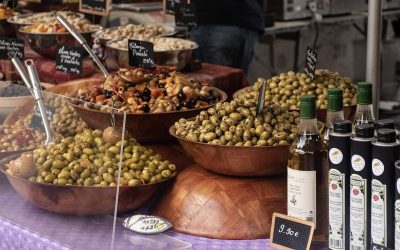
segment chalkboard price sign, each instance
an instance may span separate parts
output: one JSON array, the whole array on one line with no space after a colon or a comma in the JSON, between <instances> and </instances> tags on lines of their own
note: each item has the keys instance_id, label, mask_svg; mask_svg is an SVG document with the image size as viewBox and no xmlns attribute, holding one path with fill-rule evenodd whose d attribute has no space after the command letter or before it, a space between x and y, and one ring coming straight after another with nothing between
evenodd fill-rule
<instances>
[{"instance_id":1,"label":"chalkboard price sign","mask_svg":"<svg viewBox=\"0 0 400 250\"><path fill-rule=\"evenodd\" d=\"M312 79L314 79L317 62L317 51L311 48L312 47L307 47L306 56L306 63L304 72Z\"/></svg>"},{"instance_id":2,"label":"chalkboard price sign","mask_svg":"<svg viewBox=\"0 0 400 250\"><path fill-rule=\"evenodd\" d=\"M196 9L196 7L195 0L175 0L174 4L175 22L175 26L192 27L197 26Z\"/></svg>"},{"instance_id":3,"label":"chalkboard price sign","mask_svg":"<svg viewBox=\"0 0 400 250\"><path fill-rule=\"evenodd\" d=\"M41 116L39 108L36 106L30 122L29 125L30 128L36 129L41 131L45 131L45 129L43 123L42 116ZM55 112L55 108L51 107L46 105L46 110L47 118L49 122L50 123Z\"/></svg>"},{"instance_id":4,"label":"chalkboard price sign","mask_svg":"<svg viewBox=\"0 0 400 250\"><path fill-rule=\"evenodd\" d=\"M79 75L82 73L83 56L83 52L82 48L71 46L66 45L62 45L58 47L56 58L56 70L58 71L74 73L74 74Z\"/></svg>"},{"instance_id":5,"label":"chalkboard price sign","mask_svg":"<svg viewBox=\"0 0 400 250\"><path fill-rule=\"evenodd\" d=\"M85 13L91 14L104 16L108 15L108 13L110 9L110 0L79 0L79 11Z\"/></svg>"},{"instance_id":6,"label":"chalkboard price sign","mask_svg":"<svg viewBox=\"0 0 400 250\"><path fill-rule=\"evenodd\" d=\"M0 59L9 59L8 53L10 52L14 52L18 56L20 60L23 60L24 56L24 43L23 41L19 39L7 38L0 38Z\"/></svg>"},{"instance_id":7,"label":"chalkboard price sign","mask_svg":"<svg viewBox=\"0 0 400 250\"><path fill-rule=\"evenodd\" d=\"M154 59L154 54L153 43L144 41L134 40L129 39L128 41L129 59L129 64L130 66L147 68L152 68L155 66Z\"/></svg>"},{"instance_id":8,"label":"chalkboard price sign","mask_svg":"<svg viewBox=\"0 0 400 250\"><path fill-rule=\"evenodd\" d=\"M306 250L310 249L312 238L314 231L314 224L310 222L301 220L278 213L274 213L273 216L271 227L270 241L272 246L279 248L293 249L302 250Z\"/></svg>"},{"instance_id":9,"label":"chalkboard price sign","mask_svg":"<svg viewBox=\"0 0 400 250\"><path fill-rule=\"evenodd\" d=\"M164 11L167 15L168 14L174 15L175 14L175 10L174 8L175 4L175 0L164 0Z\"/></svg>"},{"instance_id":10,"label":"chalkboard price sign","mask_svg":"<svg viewBox=\"0 0 400 250\"><path fill-rule=\"evenodd\" d=\"M372 243L370 247L370 250L392 250L394 249L386 247L373 243Z\"/></svg>"}]
</instances>

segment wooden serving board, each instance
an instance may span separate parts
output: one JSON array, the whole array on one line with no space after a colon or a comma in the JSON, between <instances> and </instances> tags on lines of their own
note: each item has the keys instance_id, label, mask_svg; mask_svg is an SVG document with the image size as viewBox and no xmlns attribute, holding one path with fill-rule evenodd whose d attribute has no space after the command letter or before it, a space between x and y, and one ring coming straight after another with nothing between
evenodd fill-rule
<instances>
[{"instance_id":1,"label":"wooden serving board","mask_svg":"<svg viewBox=\"0 0 400 250\"><path fill-rule=\"evenodd\" d=\"M273 212L277 212L286 214L286 175L261 178L238 178L215 174L204 169L196 165L194 165L180 172L172 188L166 192L161 200L154 209L153 213L163 217L171 221L174 230L187 234L212 238L229 239L245 239L268 238L270 233L272 216Z\"/></svg>"}]
</instances>

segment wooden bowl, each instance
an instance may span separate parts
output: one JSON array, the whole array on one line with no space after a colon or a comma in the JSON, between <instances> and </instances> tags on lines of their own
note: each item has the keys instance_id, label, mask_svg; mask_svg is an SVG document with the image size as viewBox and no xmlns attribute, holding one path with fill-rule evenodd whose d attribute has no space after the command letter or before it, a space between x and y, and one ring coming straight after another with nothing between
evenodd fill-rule
<instances>
[{"instance_id":1,"label":"wooden bowl","mask_svg":"<svg viewBox=\"0 0 400 250\"><path fill-rule=\"evenodd\" d=\"M169 220L172 224L175 231L181 232L187 234L212 238L229 239L244 239L269 238L273 211L286 214L286 175L261 178L236 178L215 174L204 169L198 166L192 166L180 172L172 188L165 193L162 198L153 211L154 214L161 216Z\"/></svg>"},{"instance_id":2,"label":"wooden bowl","mask_svg":"<svg viewBox=\"0 0 400 250\"><path fill-rule=\"evenodd\" d=\"M355 119L356 109L356 105L352 105L343 108L344 114L344 118L348 120L352 121ZM318 121L325 123L326 119L327 111L327 109L317 109L317 117ZM233 94L233 98L237 98L241 93L246 92L253 87L251 86L240 89ZM290 110L293 111L299 111L299 109L295 109L297 110Z\"/></svg>"},{"instance_id":3,"label":"wooden bowl","mask_svg":"<svg viewBox=\"0 0 400 250\"><path fill-rule=\"evenodd\" d=\"M35 183L28 180L16 177L9 174L5 171L7 163L19 157L21 154L16 154L0 160L0 171L5 174L8 180L16 191L20 195L26 200L35 206L51 212L64 214L77 215L94 215L111 214L114 210L116 194L116 187L96 187L74 186L66 186L49 184ZM120 214L140 207L150 199L156 191L175 176L158 183L142 185L134 187L120 187L118 210Z\"/></svg>"},{"instance_id":4,"label":"wooden bowl","mask_svg":"<svg viewBox=\"0 0 400 250\"><path fill-rule=\"evenodd\" d=\"M198 164L208 170L221 174L244 177L251 177L268 176L282 174L286 172L289 150L289 146L255 146L251 147L219 145L215 145L190 141L177 136L175 126L170 127L170 134L177 139L187 154Z\"/></svg>"},{"instance_id":5,"label":"wooden bowl","mask_svg":"<svg viewBox=\"0 0 400 250\"><path fill-rule=\"evenodd\" d=\"M169 128L177 121L181 118L190 118L196 116L203 110L206 110L214 105L210 105L205 107L187 110L158 113L145 113L141 114L129 113L126 116L126 128L129 133L141 143L157 143L170 141L173 139L169 134ZM106 112L93 109L86 108L80 105L72 104L71 104L84 122L90 127L96 129L104 129L110 126L110 112ZM122 127L123 119L123 113L114 113L117 128L118 127ZM220 102L224 102L227 98L226 93L216 88L212 87L213 90L217 92L220 97Z\"/></svg>"}]
</instances>

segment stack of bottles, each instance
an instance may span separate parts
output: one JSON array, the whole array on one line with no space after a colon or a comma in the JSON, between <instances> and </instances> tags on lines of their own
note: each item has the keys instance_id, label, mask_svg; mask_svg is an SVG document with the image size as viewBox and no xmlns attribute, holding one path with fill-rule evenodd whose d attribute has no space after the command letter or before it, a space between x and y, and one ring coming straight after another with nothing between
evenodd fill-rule
<instances>
[{"instance_id":1,"label":"stack of bottles","mask_svg":"<svg viewBox=\"0 0 400 250\"><path fill-rule=\"evenodd\" d=\"M372 103L372 84L363 82L358 84L356 117L353 122L344 119L343 108L343 91L339 89L328 89L328 105L327 118L322 134L318 129L314 96L301 96L299 133L297 138L291 147L288 165L288 215L315 223L315 229L313 241L327 242L330 249L344 249L359 250L370 249L371 243L391 248L400 249L400 144L398 140L394 122L390 120L375 121Z\"/></svg>"}]
</instances>

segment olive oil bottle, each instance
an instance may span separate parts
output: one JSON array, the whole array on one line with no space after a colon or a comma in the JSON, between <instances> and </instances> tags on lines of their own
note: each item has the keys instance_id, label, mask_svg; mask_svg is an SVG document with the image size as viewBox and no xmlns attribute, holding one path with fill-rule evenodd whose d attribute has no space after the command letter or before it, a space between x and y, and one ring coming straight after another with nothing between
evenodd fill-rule
<instances>
[{"instance_id":1,"label":"olive oil bottle","mask_svg":"<svg viewBox=\"0 0 400 250\"><path fill-rule=\"evenodd\" d=\"M300 121L298 134L296 139L290 148L288 165L287 194L287 201L288 215L293 217L312 222L315 224L314 241L322 241L327 244L328 234L328 171L327 156L322 139L318 131L316 115L316 103L315 96L307 95L301 97L300 112Z\"/></svg>"},{"instance_id":2,"label":"olive oil bottle","mask_svg":"<svg viewBox=\"0 0 400 250\"><path fill-rule=\"evenodd\" d=\"M340 120L344 120L343 103L343 93L342 89L336 88L329 88L328 91L328 104L326 120L322 135L323 135L324 143L326 148L328 147L329 137L330 132L332 132L334 122Z\"/></svg>"},{"instance_id":3,"label":"olive oil bottle","mask_svg":"<svg viewBox=\"0 0 400 250\"><path fill-rule=\"evenodd\" d=\"M356 114L355 119L353 125L353 129L354 131L356 125L365 124L374 124L375 120L373 107L372 102L372 84L368 82L360 82L359 84L358 82L357 99L357 103Z\"/></svg>"}]
</instances>

